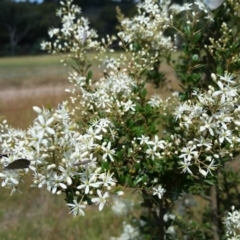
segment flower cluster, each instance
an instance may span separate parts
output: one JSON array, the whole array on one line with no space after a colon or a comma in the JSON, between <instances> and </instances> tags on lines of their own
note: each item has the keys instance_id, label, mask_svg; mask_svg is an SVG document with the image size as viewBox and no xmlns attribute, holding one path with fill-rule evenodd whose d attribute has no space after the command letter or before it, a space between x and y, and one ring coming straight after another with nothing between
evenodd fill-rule
<instances>
[{"instance_id":1,"label":"flower cluster","mask_svg":"<svg viewBox=\"0 0 240 240\"><path fill-rule=\"evenodd\" d=\"M173 45L170 37L165 37L164 32L169 26L171 20L169 16L168 6L171 2L170 0L164 1L149 0L138 4L137 6L138 14L131 19L126 18L121 20L121 26L123 30L118 33L118 35L124 42L128 43L139 42L147 44L151 44L151 49L160 51L173 50Z\"/></svg>"},{"instance_id":2,"label":"flower cluster","mask_svg":"<svg viewBox=\"0 0 240 240\"><path fill-rule=\"evenodd\" d=\"M111 149L111 142L100 141L112 131L113 126L109 120L105 119L100 119L92 125L81 134L78 126L72 121L68 110L67 103L63 103L59 108L55 110L40 109L39 107L33 107L38 115L33 124L26 132L12 129L5 124L0 126L7 131L1 133L1 147L3 152L7 155L1 158L2 165L5 166L17 158L24 158L29 159L31 163L29 168L33 171L33 186L40 188L44 186L53 193L59 194L71 189L81 200L79 201L75 200L71 205L73 214L83 214L82 207L86 200L86 196L91 195L91 201L100 205L98 210L102 210L110 195L109 191L117 184L112 174L99 168L97 161L97 157L104 161L113 161L114 149ZM0 175L3 179L2 186L11 187L14 191L19 183L24 173L30 170L5 170Z\"/></svg>"},{"instance_id":3,"label":"flower cluster","mask_svg":"<svg viewBox=\"0 0 240 240\"><path fill-rule=\"evenodd\" d=\"M179 124L181 131L185 135L179 136L178 140L180 146L184 141L186 145L179 152L180 163L182 166L183 172L188 172L192 175L191 166L196 165L198 168L201 175L206 176L217 167L215 165L225 160L228 160L232 158L239 145L239 125L240 121L239 116L239 94L237 86L237 80L233 81L234 77L233 75L226 73L224 76L220 76L218 81L216 75L212 74L212 78L216 81L216 87L210 86L208 91L203 93L196 92L192 94L197 98L182 104L177 107L174 113L175 117Z\"/></svg>"},{"instance_id":4,"label":"flower cluster","mask_svg":"<svg viewBox=\"0 0 240 240\"><path fill-rule=\"evenodd\" d=\"M101 79L95 85L94 89L88 90L83 87L85 79L83 77L81 82L77 82L77 78L72 78L72 81L75 82L75 87L71 90L67 90L73 93L73 95L71 99L73 103L79 103L78 107L81 109L81 114L86 115L90 111L94 114L100 113L99 111L107 113L112 115L112 109L117 112L121 115L128 111L134 112L136 106L132 99L136 96L130 94L132 94L133 87L136 86L136 82L124 72L119 72L117 75L113 73L106 78ZM80 94L78 93L80 89Z\"/></svg>"},{"instance_id":5,"label":"flower cluster","mask_svg":"<svg viewBox=\"0 0 240 240\"><path fill-rule=\"evenodd\" d=\"M236 240L240 239L240 213L237 209L236 211L234 205L231 209L232 211L228 213L225 219L225 222L224 222L226 229L226 235L228 240Z\"/></svg>"},{"instance_id":6,"label":"flower cluster","mask_svg":"<svg viewBox=\"0 0 240 240\"><path fill-rule=\"evenodd\" d=\"M116 121L117 116L127 116L136 110L134 106L139 105L139 99L134 96L131 103L127 105L128 101L122 102L118 99L127 99L132 96L134 82L122 75L121 79L126 82L120 84L115 78L109 78L99 83L95 92L87 92L82 89L82 99L79 103L88 108L81 113L92 110L94 120L83 130L75 123L73 113L69 111L67 102L62 103L56 110L41 109L37 107L33 107L38 115L33 124L26 132L13 129L2 123L1 146L3 152L7 154L11 150L7 157L2 157L1 162L3 166L17 158L28 158L31 162L30 168L34 173L33 185L37 187L45 186L51 193L59 193L71 190L77 198L67 204L72 208L73 215L83 214L84 203L89 199L94 203L98 204L101 211L110 196L110 192L116 184L113 173L100 167L99 163L107 161L114 165L116 154L126 148L115 149L111 146L120 141L120 137L115 133L119 130L115 127L125 127L125 121ZM170 139L160 139L156 134L153 139L143 135L133 140L127 151L129 159L135 159L137 155L146 154L141 160L159 163L164 159L171 162L178 156L178 165L183 173L207 177L224 158L231 159L239 144L239 127L240 123L239 114L239 95L233 75L227 73L217 79L216 75L211 75L216 81L216 87L210 86L207 93L194 92L195 99L184 103L178 103L173 113L180 132L179 134L172 135ZM17 187L24 171L28 173L29 169L16 171L6 170L0 175L3 179L2 186ZM160 199L164 196L166 190L159 179L143 181L148 189ZM153 109L165 102L155 96L149 102ZM105 118L96 118L96 114L100 114ZM101 97L101 102L96 101L96 97ZM114 123L109 120L114 118Z\"/></svg>"},{"instance_id":7,"label":"flower cluster","mask_svg":"<svg viewBox=\"0 0 240 240\"><path fill-rule=\"evenodd\" d=\"M111 237L111 240L126 240L137 239L141 240L142 238L140 234L140 232L138 228L132 226L132 225L125 222L123 222L123 233L118 237Z\"/></svg>"},{"instance_id":8,"label":"flower cluster","mask_svg":"<svg viewBox=\"0 0 240 240\"><path fill-rule=\"evenodd\" d=\"M73 0L69 0L65 2L59 2L63 6L57 10L56 14L61 20L62 25L61 28L51 28L48 33L51 39L53 39L53 43L45 41L41 42L41 48L53 54L63 54L64 58L63 57L62 62L66 65L68 58L77 60L81 59L78 67L83 67L88 59L87 54L87 50L104 51L106 47L102 47L100 43L96 40L98 37L96 31L90 28L88 19L84 18L81 14L81 8L73 4L72 5ZM110 44L112 40L108 38Z\"/></svg>"}]
</instances>

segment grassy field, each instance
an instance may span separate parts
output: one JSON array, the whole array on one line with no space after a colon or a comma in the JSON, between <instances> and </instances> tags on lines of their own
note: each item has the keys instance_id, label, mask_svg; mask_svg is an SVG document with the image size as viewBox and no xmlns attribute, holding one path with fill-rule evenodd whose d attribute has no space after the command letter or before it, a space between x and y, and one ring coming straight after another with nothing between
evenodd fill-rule
<instances>
[{"instance_id":1,"label":"grassy field","mask_svg":"<svg viewBox=\"0 0 240 240\"><path fill-rule=\"evenodd\" d=\"M121 217L116 217L111 211L110 207L106 208L103 212L99 212L97 208L95 207L88 209L85 217L74 217L68 214L68 210L65 204L64 196L53 195L45 190L31 189L23 185L21 186L22 194L16 193L10 196L8 190L1 188L0 207L0 220L1 224L0 229L0 239L9 240L25 240L29 239L36 240L40 240L44 239L49 240L59 240L63 239L72 240L95 240L108 239L112 236L116 236L120 234L122 221Z\"/></svg>"},{"instance_id":2,"label":"grassy field","mask_svg":"<svg viewBox=\"0 0 240 240\"><path fill-rule=\"evenodd\" d=\"M59 60L60 60L59 56L43 56L33 57L27 57L5 58L0 58L0 83L1 89L12 87L27 87L39 85L60 84L66 82L67 77L67 73L70 67L63 67Z\"/></svg>"},{"instance_id":3,"label":"grassy field","mask_svg":"<svg viewBox=\"0 0 240 240\"><path fill-rule=\"evenodd\" d=\"M27 128L29 125L36 116L32 109L32 106L36 105L41 107L43 105L47 107L55 107L61 102L70 96L64 91L66 87L69 87L68 79L68 73L71 69L70 65L64 68L62 63L60 63L60 57L58 56L46 55L48 56L28 57L4 58L0 58L0 116L4 116L12 126L19 128ZM97 69L97 66L93 66L94 69ZM100 70L96 72L100 74Z\"/></svg>"}]
</instances>

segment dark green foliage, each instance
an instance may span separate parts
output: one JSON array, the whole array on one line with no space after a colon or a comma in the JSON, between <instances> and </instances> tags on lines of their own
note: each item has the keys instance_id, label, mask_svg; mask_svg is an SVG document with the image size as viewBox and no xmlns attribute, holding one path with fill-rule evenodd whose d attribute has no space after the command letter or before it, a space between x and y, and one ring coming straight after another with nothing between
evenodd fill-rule
<instances>
[{"instance_id":1,"label":"dark green foliage","mask_svg":"<svg viewBox=\"0 0 240 240\"><path fill-rule=\"evenodd\" d=\"M48 39L48 35L47 33L50 27L59 27L60 22L59 21L55 14L60 5L60 0L45 0L40 4L28 1L26 2L16 2L8 0L0 0L0 27L1 25L0 40L1 44L0 51L0 55L16 55L39 54L43 54L40 48L40 44L43 39ZM90 19L92 27L96 29L100 38L104 37L107 34L111 34L116 33L117 18L116 17L116 6L120 6L120 7L126 16L133 14L135 7L133 1L114 2L110 0L101 1L99 0L75 0L74 3L81 7L83 11L83 15Z\"/></svg>"}]
</instances>

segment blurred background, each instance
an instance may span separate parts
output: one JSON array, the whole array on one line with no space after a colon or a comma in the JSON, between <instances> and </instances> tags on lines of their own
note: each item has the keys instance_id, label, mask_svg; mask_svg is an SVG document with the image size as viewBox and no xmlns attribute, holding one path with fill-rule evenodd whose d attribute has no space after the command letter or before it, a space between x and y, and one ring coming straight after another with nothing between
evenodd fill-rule
<instances>
[{"instance_id":1,"label":"blurred background","mask_svg":"<svg viewBox=\"0 0 240 240\"><path fill-rule=\"evenodd\" d=\"M55 14L61 0L47 0L23 1L1 0L0 3L0 24L1 28L0 35L0 56L27 55L43 54L39 46L42 40L48 39L48 29L53 26L57 28L60 24L60 21ZM116 6L120 7L126 16L130 16L134 14L135 8L135 0L129 0L115 1L109 0L76 0L73 2L82 8L83 16L89 19L93 28L97 30L100 38L108 34L116 33L116 27L117 23L116 14Z\"/></svg>"},{"instance_id":2,"label":"blurred background","mask_svg":"<svg viewBox=\"0 0 240 240\"><path fill-rule=\"evenodd\" d=\"M60 0L27 0L23 1L17 0L0 0L0 25L1 29L0 34L0 56L29 55L44 54L40 49L39 45L42 40L48 39L48 29L53 26L58 27L60 23L58 18L55 16L56 10L60 4ZM136 10L136 3L141 0L74 0L74 3L82 8L83 16L88 18L91 23L91 27L97 30L100 38L101 38L107 34L112 34L116 33L116 27L118 23L116 17L116 6L119 6L126 17L132 16ZM182 4L183 0L174 0L173 2Z\"/></svg>"}]
</instances>

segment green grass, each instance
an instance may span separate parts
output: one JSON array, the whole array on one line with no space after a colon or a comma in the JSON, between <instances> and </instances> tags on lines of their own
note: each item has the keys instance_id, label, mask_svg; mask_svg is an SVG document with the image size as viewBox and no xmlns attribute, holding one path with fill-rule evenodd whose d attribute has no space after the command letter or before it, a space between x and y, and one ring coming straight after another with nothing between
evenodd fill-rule
<instances>
[{"instance_id":1,"label":"green grass","mask_svg":"<svg viewBox=\"0 0 240 240\"><path fill-rule=\"evenodd\" d=\"M59 60L60 60L59 56L55 56L49 55L50 56L28 57L1 58L0 59L0 83L1 89L5 88L14 87L27 87L35 85L57 84L61 84L67 81L67 73L70 67L63 67Z\"/></svg>"},{"instance_id":2,"label":"green grass","mask_svg":"<svg viewBox=\"0 0 240 240\"><path fill-rule=\"evenodd\" d=\"M57 65L60 63L59 58L60 60L60 56L54 55L43 55L41 56L33 56L15 57L6 57L0 58L0 67L10 67L8 68L15 67L27 67L38 66L43 67L41 66Z\"/></svg>"},{"instance_id":3,"label":"green grass","mask_svg":"<svg viewBox=\"0 0 240 240\"><path fill-rule=\"evenodd\" d=\"M34 56L18 57L14 57L0 58L0 89L5 89L11 87L27 87L41 85L45 85L68 84L68 72L72 69L70 65L64 67L60 61L62 56L50 55L43 55L41 56ZM100 71L97 66L97 63L94 59L92 68L95 73L95 77L99 77ZM89 57L93 59L94 54L90 52Z\"/></svg>"},{"instance_id":4,"label":"green grass","mask_svg":"<svg viewBox=\"0 0 240 240\"><path fill-rule=\"evenodd\" d=\"M25 87L41 85L54 84L60 84L67 83L68 72L70 69L70 67L63 67L63 65L60 61L60 56L46 55L47 56L31 57L24 57L4 58L0 59L0 83L4 88L13 87Z\"/></svg>"},{"instance_id":5,"label":"green grass","mask_svg":"<svg viewBox=\"0 0 240 240\"><path fill-rule=\"evenodd\" d=\"M68 99L69 95L63 91L69 85L68 78L68 73L71 69L71 66L64 67L62 63L60 63L61 56L49 55L44 55L42 56L14 57L0 58L0 116L3 116L8 119L9 124L15 127L24 128L28 127L29 125L36 116L32 109L34 105L40 106L44 105L48 107L56 107L58 103L62 102L64 100ZM102 73L97 67L96 62L93 62L93 67L96 77L99 77ZM15 95L12 97L3 99L4 93L3 91L9 91L11 88L10 95ZM36 94L37 89L42 92L42 87L48 88L48 92L46 91L41 94ZM55 91L57 85L62 91ZM90 58L95 55L90 54Z\"/></svg>"},{"instance_id":6,"label":"green grass","mask_svg":"<svg viewBox=\"0 0 240 240\"><path fill-rule=\"evenodd\" d=\"M61 196L53 195L49 192L43 189L32 189L22 184L21 186L22 194L16 193L11 196L9 194L9 190L5 189L1 189L0 206L0 218L1 222L0 239L8 240L23 240L27 239L40 240L44 239L55 240L65 239L70 240L75 240L79 239L84 240L97 240L108 239L112 236L118 236L121 232L122 218L114 215L109 206L101 212L98 211L97 206L89 207L86 211L86 216L74 218L69 212L64 200L64 194Z\"/></svg>"}]
</instances>

